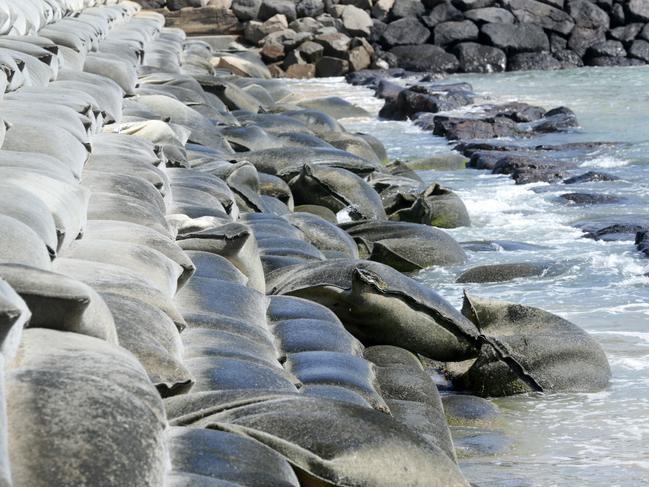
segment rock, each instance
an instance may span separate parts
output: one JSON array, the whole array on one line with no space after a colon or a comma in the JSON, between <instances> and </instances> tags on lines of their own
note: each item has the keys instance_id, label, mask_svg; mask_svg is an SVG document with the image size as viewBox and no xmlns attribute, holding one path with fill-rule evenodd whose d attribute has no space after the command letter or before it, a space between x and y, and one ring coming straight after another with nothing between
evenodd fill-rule
<instances>
[{"instance_id":1,"label":"rock","mask_svg":"<svg viewBox=\"0 0 649 487\"><path fill-rule=\"evenodd\" d=\"M424 45L416 45L396 46L389 51L397 57L399 67L407 70L425 72L431 72L435 73L444 72L454 72L458 69L459 65L457 58L453 55L448 53L438 46L426 44Z\"/></svg>"},{"instance_id":2,"label":"rock","mask_svg":"<svg viewBox=\"0 0 649 487\"><path fill-rule=\"evenodd\" d=\"M424 6L420 0L395 0L393 6L391 10L391 15L395 18L416 17L420 15L424 14L425 10Z\"/></svg>"},{"instance_id":3,"label":"rock","mask_svg":"<svg viewBox=\"0 0 649 487\"><path fill-rule=\"evenodd\" d=\"M609 14L611 22L611 26L624 26L626 23L626 17L625 13L624 8L621 4L617 3L610 8Z\"/></svg>"},{"instance_id":4,"label":"rock","mask_svg":"<svg viewBox=\"0 0 649 487\"><path fill-rule=\"evenodd\" d=\"M507 58L503 51L495 47L487 46L472 42L461 43L451 48L451 52L456 55L459 61L459 71L469 73L475 72L480 73L500 72L506 70Z\"/></svg>"},{"instance_id":5,"label":"rock","mask_svg":"<svg viewBox=\"0 0 649 487\"><path fill-rule=\"evenodd\" d=\"M588 60L587 64L591 66L614 67L636 66L646 64L639 59L633 58L628 58L619 56L615 57L603 56L598 57L593 57Z\"/></svg>"},{"instance_id":6,"label":"rock","mask_svg":"<svg viewBox=\"0 0 649 487\"><path fill-rule=\"evenodd\" d=\"M427 41L430 36L429 30L414 17L405 17L389 24L387 28L383 33L381 37L382 42L388 46L414 45L423 44Z\"/></svg>"},{"instance_id":7,"label":"rock","mask_svg":"<svg viewBox=\"0 0 649 487\"><path fill-rule=\"evenodd\" d=\"M266 41L263 47L260 52L262 58L265 62L272 63L281 60L285 57L285 53L284 46L278 42L270 41Z\"/></svg>"},{"instance_id":8,"label":"rock","mask_svg":"<svg viewBox=\"0 0 649 487\"><path fill-rule=\"evenodd\" d=\"M504 117L496 117L490 120L484 119L442 116L435 116L433 122L433 134L444 137L451 140L488 139L496 137L510 137L518 135L519 132L514 122L508 118Z\"/></svg>"},{"instance_id":9,"label":"rock","mask_svg":"<svg viewBox=\"0 0 649 487\"><path fill-rule=\"evenodd\" d=\"M323 56L316 64L316 73L318 77L329 77L342 76L349 71L349 61L338 58L329 56Z\"/></svg>"},{"instance_id":10,"label":"rock","mask_svg":"<svg viewBox=\"0 0 649 487\"><path fill-rule=\"evenodd\" d=\"M514 15L506 9L495 7L487 7L467 11L463 14L466 18L480 24L487 23L501 23L512 24L516 21Z\"/></svg>"},{"instance_id":11,"label":"rock","mask_svg":"<svg viewBox=\"0 0 649 487\"><path fill-rule=\"evenodd\" d=\"M421 16L421 21L430 28L434 28L438 23L449 21L462 21L464 17L463 13L452 5L450 2L443 2L433 8L428 15Z\"/></svg>"},{"instance_id":12,"label":"rock","mask_svg":"<svg viewBox=\"0 0 649 487\"><path fill-rule=\"evenodd\" d=\"M302 79L306 79L315 77L316 73L316 66L313 64L292 64L286 71L286 76L289 78Z\"/></svg>"},{"instance_id":13,"label":"rock","mask_svg":"<svg viewBox=\"0 0 649 487\"><path fill-rule=\"evenodd\" d=\"M295 7L296 13L297 18L305 18L316 17L324 12L324 0L297 0Z\"/></svg>"},{"instance_id":14,"label":"rock","mask_svg":"<svg viewBox=\"0 0 649 487\"><path fill-rule=\"evenodd\" d=\"M576 205L584 205L607 204L619 203L622 199L614 195L590 193L566 193L559 196L562 199L569 203Z\"/></svg>"},{"instance_id":15,"label":"rock","mask_svg":"<svg viewBox=\"0 0 649 487\"><path fill-rule=\"evenodd\" d=\"M634 41L629 49L628 53L630 57L639 59L645 62L649 63L649 42L641 39Z\"/></svg>"},{"instance_id":16,"label":"rock","mask_svg":"<svg viewBox=\"0 0 649 487\"><path fill-rule=\"evenodd\" d=\"M323 52L325 56L341 58L342 59L346 59L351 42L350 38L344 34L341 33L329 34L317 36L313 41L323 46L324 50Z\"/></svg>"},{"instance_id":17,"label":"rock","mask_svg":"<svg viewBox=\"0 0 649 487\"><path fill-rule=\"evenodd\" d=\"M396 120L404 120L408 118L415 118L415 115L422 112L429 113L436 113L442 111L453 110L472 103L474 97L461 90L446 90L443 85L435 86L416 85L409 88L401 90L396 98L387 100L379 115L384 118Z\"/></svg>"},{"instance_id":18,"label":"rock","mask_svg":"<svg viewBox=\"0 0 649 487\"><path fill-rule=\"evenodd\" d=\"M437 45L444 46L463 41L468 41L477 40L479 31L475 24L468 20L456 22L456 21L443 22L438 24L434 27L434 43Z\"/></svg>"},{"instance_id":19,"label":"rock","mask_svg":"<svg viewBox=\"0 0 649 487\"><path fill-rule=\"evenodd\" d=\"M390 12L396 0L375 0L373 7L372 5L371 13L374 18L381 21L385 21L387 19Z\"/></svg>"},{"instance_id":20,"label":"rock","mask_svg":"<svg viewBox=\"0 0 649 487\"><path fill-rule=\"evenodd\" d=\"M561 69L562 67L560 62L548 52L528 52L524 53L519 53L514 55L509 58L508 67L508 71L540 70L552 70Z\"/></svg>"},{"instance_id":21,"label":"rock","mask_svg":"<svg viewBox=\"0 0 649 487\"><path fill-rule=\"evenodd\" d=\"M568 178L563 181L564 184L575 184L591 182L612 181L618 180L619 178L615 176L606 173L593 171L588 172L577 176L575 176Z\"/></svg>"},{"instance_id":22,"label":"rock","mask_svg":"<svg viewBox=\"0 0 649 487\"><path fill-rule=\"evenodd\" d=\"M372 20L368 13L352 5L347 5L343 7L341 17L345 31L351 36L356 37L369 37L373 24Z\"/></svg>"},{"instance_id":23,"label":"rock","mask_svg":"<svg viewBox=\"0 0 649 487\"><path fill-rule=\"evenodd\" d=\"M283 15L279 14L272 17L263 23L256 21L251 21L247 23L244 32L245 39L254 44L257 44L270 34L276 32L284 31L288 30L288 23L286 17Z\"/></svg>"},{"instance_id":24,"label":"rock","mask_svg":"<svg viewBox=\"0 0 649 487\"><path fill-rule=\"evenodd\" d=\"M495 174L508 174L518 184L527 184L537 182L556 182L565 178L565 172L555 164L544 162L538 162L531 158L509 156L505 156L496 163L493 172Z\"/></svg>"},{"instance_id":25,"label":"rock","mask_svg":"<svg viewBox=\"0 0 649 487\"><path fill-rule=\"evenodd\" d=\"M630 0L627 5L629 13L634 20L645 22L649 22L649 4L644 0Z\"/></svg>"},{"instance_id":26,"label":"rock","mask_svg":"<svg viewBox=\"0 0 649 487\"><path fill-rule=\"evenodd\" d=\"M609 31L609 35L614 39L625 43L633 41L640 33L645 25L641 23L632 23L625 26L614 28Z\"/></svg>"},{"instance_id":27,"label":"rock","mask_svg":"<svg viewBox=\"0 0 649 487\"><path fill-rule=\"evenodd\" d=\"M482 32L493 45L502 49L510 52L545 51L549 50L549 40L542 28L536 25L520 23L522 24L485 24L482 28Z\"/></svg>"},{"instance_id":28,"label":"rock","mask_svg":"<svg viewBox=\"0 0 649 487\"><path fill-rule=\"evenodd\" d=\"M464 11L492 6L496 3L495 0L453 0L454 5L455 5L460 9Z\"/></svg>"},{"instance_id":29,"label":"rock","mask_svg":"<svg viewBox=\"0 0 649 487\"><path fill-rule=\"evenodd\" d=\"M606 41L605 30L603 29L593 29L576 26L570 36L568 42L568 48L576 53L580 56L584 56L588 48L592 45L597 43Z\"/></svg>"},{"instance_id":30,"label":"rock","mask_svg":"<svg viewBox=\"0 0 649 487\"><path fill-rule=\"evenodd\" d=\"M232 5L232 9L239 20L243 21L252 20L256 20L259 15L259 11L263 0L233 0Z\"/></svg>"},{"instance_id":31,"label":"rock","mask_svg":"<svg viewBox=\"0 0 649 487\"><path fill-rule=\"evenodd\" d=\"M567 6L567 12L571 15L575 22L576 26L591 29L603 29L607 30L610 26L610 20L608 14L589 0L569 0Z\"/></svg>"},{"instance_id":32,"label":"rock","mask_svg":"<svg viewBox=\"0 0 649 487\"><path fill-rule=\"evenodd\" d=\"M553 54L556 59L560 62L562 69L568 69L572 68L581 67L584 65L582 60L580 56L575 52L571 50L566 49L558 51Z\"/></svg>"},{"instance_id":33,"label":"rock","mask_svg":"<svg viewBox=\"0 0 649 487\"><path fill-rule=\"evenodd\" d=\"M322 24L313 18L307 17L299 18L289 24L288 27L293 30L297 32L306 32L314 34L318 33L323 28Z\"/></svg>"},{"instance_id":34,"label":"rock","mask_svg":"<svg viewBox=\"0 0 649 487\"><path fill-rule=\"evenodd\" d=\"M372 58L370 53L365 46L359 46L350 50L349 55L349 66L352 71L356 71L368 68L370 66Z\"/></svg>"},{"instance_id":35,"label":"rock","mask_svg":"<svg viewBox=\"0 0 649 487\"><path fill-rule=\"evenodd\" d=\"M565 50L567 47L567 39L553 32L550 36L550 50L553 54L558 51Z\"/></svg>"},{"instance_id":36,"label":"rock","mask_svg":"<svg viewBox=\"0 0 649 487\"><path fill-rule=\"evenodd\" d=\"M607 40L609 41L600 42L593 45L589 47L586 53L586 58L590 59L603 56L607 56L614 57L619 56L623 57L626 56L626 52L621 42L613 40Z\"/></svg>"},{"instance_id":37,"label":"rock","mask_svg":"<svg viewBox=\"0 0 649 487\"><path fill-rule=\"evenodd\" d=\"M577 127L579 126L577 118L573 111L566 107L557 107L557 108L547 111L543 118L529 123L528 128L535 132L548 133L562 131Z\"/></svg>"},{"instance_id":38,"label":"rock","mask_svg":"<svg viewBox=\"0 0 649 487\"><path fill-rule=\"evenodd\" d=\"M649 232L638 232L636 235L635 243L639 251L643 253L649 258Z\"/></svg>"},{"instance_id":39,"label":"rock","mask_svg":"<svg viewBox=\"0 0 649 487\"><path fill-rule=\"evenodd\" d=\"M290 0L262 0L258 15L260 20L266 20L278 14L282 14L286 16L287 20L290 22L296 19L296 5L294 1Z\"/></svg>"},{"instance_id":40,"label":"rock","mask_svg":"<svg viewBox=\"0 0 649 487\"><path fill-rule=\"evenodd\" d=\"M583 220L572 225L584 232L583 237L596 240L609 241L634 241L637 232L642 232L649 231L649 221L645 215L621 214L616 216L597 218L590 220Z\"/></svg>"},{"instance_id":41,"label":"rock","mask_svg":"<svg viewBox=\"0 0 649 487\"><path fill-rule=\"evenodd\" d=\"M315 63L322 57L324 52L324 48L322 45L312 41L306 41L299 46L297 50L302 58L308 63Z\"/></svg>"},{"instance_id":42,"label":"rock","mask_svg":"<svg viewBox=\"0 0 649 487\"><path fill-rule=\"evenodd\" d=\"M550 30L565 35L569 34L572 30L575 24L571 16L562 10L556 8L536 0L504 0L504 5L509 7L513 14L519 22L537 25L547 30Z\"/></svg>"}]
</instances>

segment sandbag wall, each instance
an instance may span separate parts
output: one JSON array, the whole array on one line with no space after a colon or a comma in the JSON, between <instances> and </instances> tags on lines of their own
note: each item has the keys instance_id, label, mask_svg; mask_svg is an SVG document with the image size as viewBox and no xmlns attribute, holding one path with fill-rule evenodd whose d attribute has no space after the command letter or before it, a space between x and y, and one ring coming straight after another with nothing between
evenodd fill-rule
<instances>
[{"instance_id":1,"label":"sandbag wall","mask_svg":"<svg viewBox=\"0 0 649 487\"><path fill-rule=\"evenodd\" d=\"M470 361L456 381L465 390L492 395L558 390L594 390L605 386L609 372L604 354L583 332L561 319L530 311L529 335L538 330L537 315L570 343L557 356L585 374L574 379L561 364L547 371L531 358L556 355L551 344L506 335L512 323L488 322L502 306L467 296L462 314L433 291L404 274L427 266L460 263L467 257L456 241L440 228L471 224L458 195L435 184L428 186L403 164L386 165L385 149L373 136L346 132L337 119L362 110L335 98L298 105L281 81L273 80L258 55L233 46L187 39L181 30L163 28L164 19L127 1L113 5L90 6L41 28L36 36L0 36L0 59L7 82L0 110L4 128L0 164L0 378L0 486L128 486L468 485L459 469L440 394L421 358L437 363Z\"/></svg>"}]
</instances>

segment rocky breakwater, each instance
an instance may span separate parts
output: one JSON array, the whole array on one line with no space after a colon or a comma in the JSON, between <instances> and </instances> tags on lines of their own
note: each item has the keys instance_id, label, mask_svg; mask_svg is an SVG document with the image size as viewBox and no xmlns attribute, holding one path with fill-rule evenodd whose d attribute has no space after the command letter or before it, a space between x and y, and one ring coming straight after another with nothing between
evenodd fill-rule
<instances>
[{"instance_id":1,"label":"rocky breakwater","mask_svg":"<svg viewBox=\"0 0 649 487\"><path fill-rule=\"evenodd\" d=\"M213 0L209 2L197 0L142 0L143 5L181 11L167 14L181 25L193 30L194 23L213 24L213 33L241 33L247 43L261 48L265 60L272 65L274 74L294 77L337 76L368 67L389 68L398 67L414 71L439 72L485 72L539 69L544 70L589 66L630 66L649 63L649 6L645 0L337 0Z\"/></svg>"},{"instance_id":2,"label":"rocky breakwater","mask_svg":"<svg viewBox=\"0 0 649 487\"><path fill-rule=\"evenodd\" d=\"M598 182L617 182L617 177L602 171L583 171L582 164L624 144L601 142L583 142L559 144L547 144L537 140L544 135L577 132L581 129L575 113L568 107L557 107L550 109L521 102L497 103L476 102L481 99L469 83L434 80L430 76L418 77L399 69L384 71L366 71L348 74L347 81L353 84L367 86L374 89L376 97L386 100L378 115L388 120L411 120L422 129L447 139L454 150L466 158L466 167L510 176L517 184L546 183L552 185L542 191L557 191L558 203L579 208L611 205L623 201L620 197L596 189ZM575 221L573 225L583 231L585 238L609 241L635 241L638 250L647 255L649 223L645 215L614 215L589 217ZM475 282L465 279L472 279L500 281L528 275L545 275L557 267L551 263L519 264L510 267L504 266L475 269L475 274L462 275L459 282Z\"/></svg>"},{"instance_id":3,"label":"rocky breakwater","mask_svg":"<svg viewBox=\"0 0 649 487\"><path fill-rule=\"evenodd\" d=\"M104 4L49 0L0 9L15 20L0 36L1 93L0 213L0 486L182 486L213 485L468 486L458 466L448 422L492 418L496 410L481 397L536 391L593 391L606 387L610 374L605 354L589 336L573 324L538 309L466 296L462 312L405 273L425 267L463 262L465 252L442 228L471 224L463 204L456 194L435 184L428 186L402 164L387 164L383 145L372 136L347 132L339 120L361 110L338 99L296 100L281 80L273 80L255 52L241 51L226 38L188 39L182 31L164 27L164 18L131 2ZM443 400L433 375L448 373Z\"/></svg>"}]
</instances>

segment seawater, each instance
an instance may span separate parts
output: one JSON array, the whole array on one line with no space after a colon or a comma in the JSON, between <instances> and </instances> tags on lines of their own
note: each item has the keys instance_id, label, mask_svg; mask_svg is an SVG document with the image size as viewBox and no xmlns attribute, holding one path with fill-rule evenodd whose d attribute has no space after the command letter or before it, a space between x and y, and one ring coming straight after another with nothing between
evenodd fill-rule
<instances>
[{"instance_id":1,"label":"seawater","mask_svg":"<svg viewBox=\"0 0 649 487\"><path fill-rule=\"evenodd\" d=\"M452 76L450 80L470 81L479 97L478 102L495 103L518 100L551 108L565 104L576 112L582 128L568 133L548 135L526 142L531 144L595 141L625 142L623 144L598 150L579 160L579 173L597 169L618 176L620 181L569 186L541 183L519 186L507 177L469 169L419 172L427 182L436 181L458 193L469 209L473 226L448 231L459 241L500 239L521 241L544 246L540 250L509 252L469 252L469 261L461 266L427 269L414 276L460 307L463 288L474 294L540 307L574 322L588 331L605 348L614 374L608 389L596 394L533 394L493 400L502 413L502 429L512 443L504 452L461 460L461 467L468 479L481 486L583 486L632 487L649 485L649 276L649 259L638 252L631 241L604 242L587 239L572 224L584 219L620 215L649 218L649 67L630 68L588 68L565 71ZM372 116L341 121L348 130L367 132L382 139L391 159L413 160L451 154L447 142L406 122L380 121L375 117L382 104L368 88L348 86L341 78L293 82L296 95L310 97L338 95L365 108ZM460 271L480 264L548 260L567 263L567 271L558 277L521 279L506 283L461 285L453 283ZM564 203L557 195L572 192L601 192L622 197L621 203L583 207Z\"/></svg>"}]
</instances>

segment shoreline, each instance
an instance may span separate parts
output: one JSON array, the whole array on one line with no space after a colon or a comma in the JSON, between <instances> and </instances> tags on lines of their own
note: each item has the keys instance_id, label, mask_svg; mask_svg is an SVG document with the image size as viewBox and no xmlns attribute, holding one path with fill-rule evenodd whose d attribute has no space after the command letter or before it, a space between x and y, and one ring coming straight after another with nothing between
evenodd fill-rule
<instances>
[{"instance_id":1,"label":"shoreline","mask_svg":"<svg viewBox=\"0 0 649 487\"><path fill-rule=\"evenodd\" d=\"M464 293L462 310L409 274L425 269L466 264L468 251L446 230L470 226L470 215L459 196L442 185L426 182L407 165L388 160L385 145L372 134L347 131L339 120L365 111L338 97L296 101L285 83L271 77L257 52L230 50L230 38L193 39L163 25L163 18L128 4L93 9L45 23L40 35L10 45L28 60L20 70L15 65L2 106L8 123L0 158L4 175L3 237L0 292L3 304L0 366L0 462L0 479L11 486L99 482L106 485L195 485L199 482L294 486L305 485L470 485L458 465L458 456L474 454L476 430L490 446L506 443L498 428L499 412L486 397L603 391L612 375L605 352L591 336L575 324L540 308ZM548 111L520 104L478 121L486 131L502 118L512 131L570 129L577 124L570 110ZM464 84L447 91L427 80L409 99L387 86L398 115L410 100L467 107L473 96ZM548 273L548 266L508 267L498 264L479 271L479 282ZM478 122L443 119L447 131ZM37 104L49 126L24 114ZM504 250L518 250L520 242L499 243ZM455 448L464 433L470 438L461 452ZM60 46L60 25L69 26ZM47 56L33 46L48 45Z\"/></svg>"}]
</instances>

